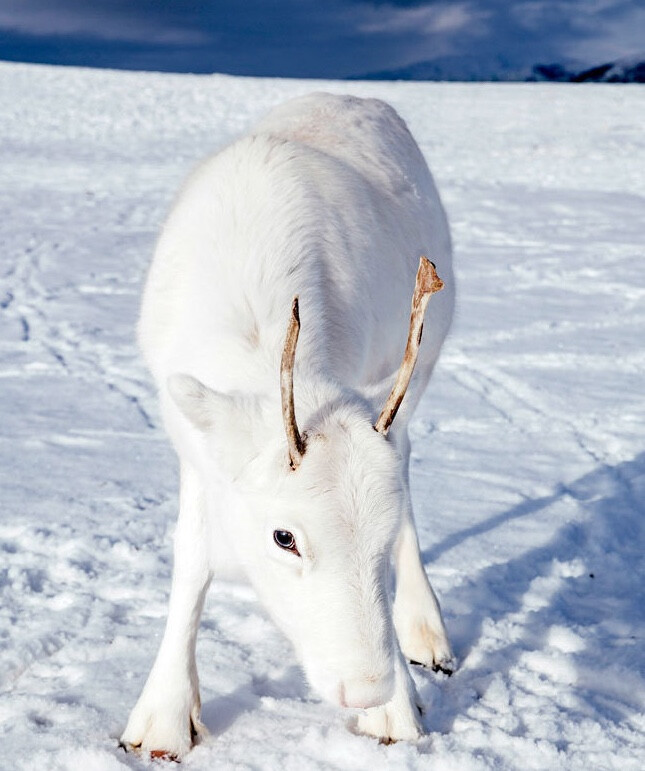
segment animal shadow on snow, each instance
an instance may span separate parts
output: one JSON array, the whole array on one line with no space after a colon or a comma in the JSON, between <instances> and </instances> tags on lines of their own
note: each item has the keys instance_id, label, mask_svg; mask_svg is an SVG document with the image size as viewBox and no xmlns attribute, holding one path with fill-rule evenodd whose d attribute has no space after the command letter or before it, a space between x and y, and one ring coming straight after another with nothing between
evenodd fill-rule
<instances>
[{"instance_id":1,"label":"animal shadow on snow","mask_svg":"<svg viewBox=\"0 0 645 771\"><path fill-rule=\"evenodd\" d=\"M441 695L429 685L421 689L422 699L429 704L425 730L449 733L456 718L467 710L474 698L480 698L495 676L508 682L512 670L524 654L551 648L550 630L554 627L576 630L580 650L569 650L577 697L605 720L616 723L639 711L637 686L629 683L629 672L639 671L638 630L645 628L645 603L640 601L643 566L643 522L645 518L645 452L616 466L602 465L574 482L560 484L551 495L529 500L449 537L423 552L424 563L430 566L440 555L462 543L518 519L538 515L548 507L557 506L565 513L562 525L548 543L521 553L516 558L484 568L442 597L442 605L448 613L448 625L462 669L442 685ZM486 637L489 626L499 624L492 649ZM521 711L517 710L516 735L524 732ZM511 628L513 639L505 642L502 630ZM540 675L550 680L548 662ZM559 683L556 672L553 681Z\"/></svg>"},{"instance_id":2,"label":"animal shadow on snow","mask_svg":"<svg viewBox=\"0 0 645 771\"><path fill-rule=\"evenodd\" d=\"M306 698L307 689L299 667L291 666L279 678L254 677L251 682L241 686L228 694L210 699L203 704L201 717L212 736L217 736L225 732L243 714L260 708L262 697L269 696L277 698Z\"/></svg>"}]
</instances>

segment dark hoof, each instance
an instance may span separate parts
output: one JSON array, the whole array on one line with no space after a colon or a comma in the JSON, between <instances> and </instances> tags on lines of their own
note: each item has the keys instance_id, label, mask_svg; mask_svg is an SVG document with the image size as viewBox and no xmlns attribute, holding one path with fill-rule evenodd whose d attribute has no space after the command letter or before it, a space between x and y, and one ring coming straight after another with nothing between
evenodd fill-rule
<instances>
[{"instance_id":1,"label":"dark hoof","mask_svg":"<svg viewBox=\"0 0 645 771\"><path fill-rule=\"evenodd\" d=\"M431 669L435 672L441 672L447 676L451 676L454 671L454 665L448 662L441 663L433 663ZM412 665L421 667L425 669L428 669L427 665L424 664L415 660L410 659L409 662Z\"/></svg>"}]
</instances>

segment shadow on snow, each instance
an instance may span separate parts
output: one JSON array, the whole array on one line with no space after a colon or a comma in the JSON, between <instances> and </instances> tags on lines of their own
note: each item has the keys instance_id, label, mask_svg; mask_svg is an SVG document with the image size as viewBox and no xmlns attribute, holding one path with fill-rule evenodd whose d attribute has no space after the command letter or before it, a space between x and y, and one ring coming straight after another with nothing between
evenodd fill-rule
<instances>
[{"instance_id":1,"label":"shadow on snow","mask_svg":"<svg viewBox=\"0 0 645 771\"><path fill-rule=\"evenodd\" d=\"M631 717L640 709L638 690L643 685L642 656L639 646L645 624L645 600L642 593L643 563L643 520L645 516L645 451L630 461L613 466L603 465L572 483L560 484L551 495L523 502L505 512L453 535L423 552L424 563L428 564L455 546L518 519L532 515L553 506L561 506L567 517L548 544L527 550L511 560L486 567L450 591L442 599L461 668L442 688L441 703L428 709L427 728L446 733L468 706L464 700L480 699L494 676L501 675L506 683L521 658L535 651L547 651L540 677L552 683L566 683L561 674L549 671L548 656L569 653L576 693L573 720L593 713L598 720L616 722ZM549 635L554 628L572 632L575 645L560 647ZM433 699L432 688L422 688L424 700ZM522 716L518 713L519 725L514 733L522 734Z\"/></svg>"}]
</instances>

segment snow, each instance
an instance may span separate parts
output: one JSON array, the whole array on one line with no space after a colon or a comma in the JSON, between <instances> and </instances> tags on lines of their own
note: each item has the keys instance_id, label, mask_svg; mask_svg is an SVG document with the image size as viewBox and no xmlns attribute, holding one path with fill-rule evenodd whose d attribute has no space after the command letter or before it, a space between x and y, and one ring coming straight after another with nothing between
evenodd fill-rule
<instances>
[{"instance_id":1,"label":"snow","mask_svg":"<svg viewBox=\"0 0 645 771\"><path fill-rule=\"evenodd\" d=\"M177 489L176 460L159 424L155 395L133 341L139 294L159 226L182 179L194 163L244 130L270 105L315 88L387 98L405 117L431 164L452 222L459 287L459 315L435 375L413 423L412 487L424 557L462 666L452 677L413 670L426 710L422 742L387 746L351 733L351 714L322 703L303 681L288 643L270 622L248 588L221 583L211 589L198 644L204 720L213 735L184 761L185 768L289 769L640 769L645 767L643 544L645 485L645 285L643 274L645 231L645 92L638 87L610 86L310 82L80 70L4 64L0 66L2 185L0 189L0 406L0 651L0 767L10 769L140 769L163 764L123 753L116 743L154 658L165 620Z\"/></svg>"}]
</instances>

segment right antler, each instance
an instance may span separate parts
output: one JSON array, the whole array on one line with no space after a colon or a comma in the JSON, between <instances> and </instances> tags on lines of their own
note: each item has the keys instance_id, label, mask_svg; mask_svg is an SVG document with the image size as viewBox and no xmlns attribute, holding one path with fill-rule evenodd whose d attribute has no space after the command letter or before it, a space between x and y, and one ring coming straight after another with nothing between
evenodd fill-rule
<instances>
[{"instance_id":1,"label":"right antler","mask_svg":"<svg viewBox=\"0 0 645 771\"><path fill-rule=\"evenodd\" d=\"M386 436L396 415L410 382L417 359L422 334L424 314L431 295L441 290L444 286L442 280L438 277L434 263L430 262L426 257L422 256L420 260L412 302L409 332L403 360L394 385L379 417L374 426L375 430Z\"/></svg>"}]
</instances>

